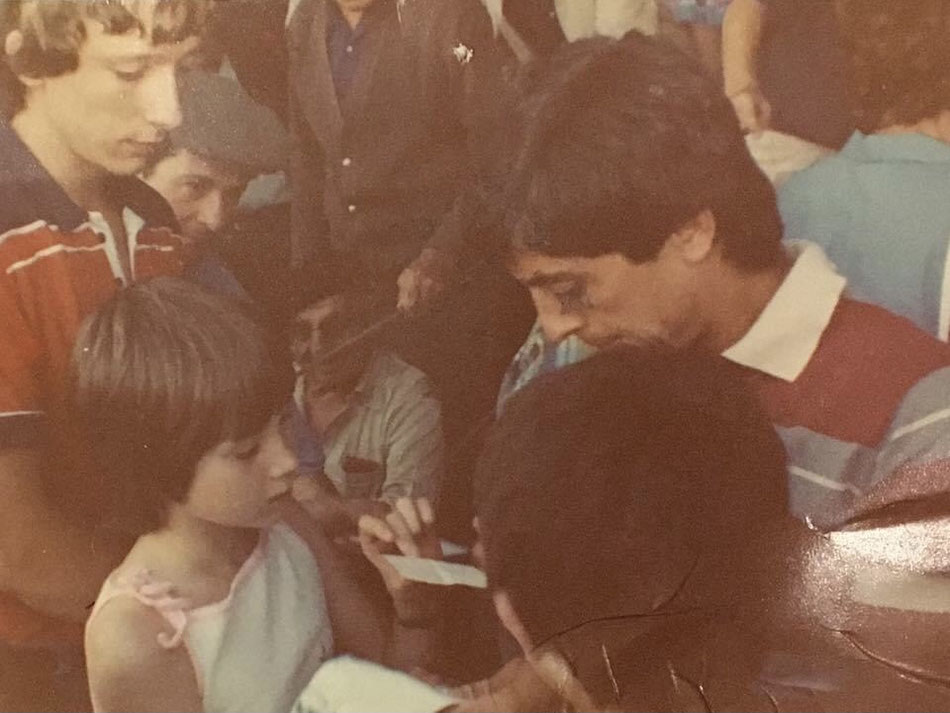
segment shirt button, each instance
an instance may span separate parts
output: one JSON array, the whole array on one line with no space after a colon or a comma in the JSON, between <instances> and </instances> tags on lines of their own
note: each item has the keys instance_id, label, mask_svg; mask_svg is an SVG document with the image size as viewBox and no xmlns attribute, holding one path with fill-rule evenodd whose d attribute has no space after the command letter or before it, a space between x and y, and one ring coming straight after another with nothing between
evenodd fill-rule
<instances>
[{"instance_id":1,"label":"shirt button","mask_svg":"<svg viewBox=\"0 0 950 713\"><path fill-rule=\"evenodd\" d=\"M350 157L346 157L342 159L342 165L343 167L347 167L351 166L352 162L352 160Z\"/></svg>"},{"instance_id":2,"label":"shirt button","mask_svg":"<svg viewBox=\"0 0 950 713\"><path fill-rule=\"evenodd\" d=\"M345 50L348 54L352 54L354 50L354 47L351 45L347 45L345 49Z\"/></svg>"},{"instance_id":3,"label":"shirt button","mask_svg":"<svg viewBox=\"0 0 950 713\"><path fill-rule=\"evenodd\" d=\"M357 209L355 204L350 204L347 209L350 214L351 214L355 213Z\"/></svg>"}]
</instances>

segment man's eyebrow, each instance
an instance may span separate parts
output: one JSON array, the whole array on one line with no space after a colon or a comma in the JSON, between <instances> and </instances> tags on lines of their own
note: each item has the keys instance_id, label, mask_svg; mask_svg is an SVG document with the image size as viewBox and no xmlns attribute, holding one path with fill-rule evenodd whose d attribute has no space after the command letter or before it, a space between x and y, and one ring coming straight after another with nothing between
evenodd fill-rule
<instances>
[{"instance_id":1,"label":"man's eyebrow","mask_svg":"<svg viewBox=\"0 0 950 713\"><path fill-rule=\"evenodd\" d=\"M563 282L570 281L577 281L582 279L582 275L569 271L559 271L551 273L544 273L536 272L523 281L524 286L529 287L544 287Z\"/></svg>"}]
</instances>

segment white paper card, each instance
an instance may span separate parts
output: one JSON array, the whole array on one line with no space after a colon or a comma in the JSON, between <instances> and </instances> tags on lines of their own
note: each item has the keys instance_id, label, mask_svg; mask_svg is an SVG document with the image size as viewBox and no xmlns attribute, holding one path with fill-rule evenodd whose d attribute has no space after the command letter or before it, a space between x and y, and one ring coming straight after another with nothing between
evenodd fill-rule
<instances>
[{"instance_id":1,"label":"white paper card","mask_svg":"<svg viewBox=\"0 0 950 713\"><path fill-rule=\"evenodd\" d=\"M483 589L487 587L487 579L484 572L473 566L428 559L395 555L384 555L385 559L404 577L409 580L444 586L460 585Z\"/></svg>"}]
</instances>

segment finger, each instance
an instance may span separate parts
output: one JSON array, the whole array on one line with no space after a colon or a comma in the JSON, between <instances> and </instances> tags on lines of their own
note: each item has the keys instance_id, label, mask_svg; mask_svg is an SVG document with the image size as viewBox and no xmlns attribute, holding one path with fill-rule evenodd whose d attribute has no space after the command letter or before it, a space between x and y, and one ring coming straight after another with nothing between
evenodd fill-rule
<instances>
[{"instance_id":1,"label":"finger","mask_svg":"<svg viewBox=\"0 0 950 713\"><path fill-rule=\"evenodd\" d=\"M559 655L546 651L529 657L529 661L534 668L535 673L539 676L552 691L556 692L563 702L568 703L575 710L598 710L596 706L583 686L574 675L570 667Z\"/></svg>"},{"instance_id":2,"label":"finger","mask_svg":"<svg viewBox=\"0 0 950 713\"><path fill-rule=\"evenodd\" d=\"M362 543L364 537L370 542L375 539L385 543L393 543L395 539L394 532L387 523L377 518L370 515L363 515L359 518L358 525L359 535Z\"/></svg>"},{"instance_id":3,"label":"finger","mask_svg":"<svg viewBox=\"0 0 950 713\"><path fill-rule=\"evenodd\" d=\"M387 515L386 522L392 530L395 536L394 541L399 550L403 555L413 557L419 557L419 552L418 547L414 540L413 536L401 513L395 510Z\"/></svg>"},{"instance_id":4,"label":"finger","mask_svg":"<svg viewBox=\"0 0 950 713\"><path fill-rule=\"evenodd\" d=\"M414 308L420 299L420 276L417 270L413 269L407 270L406 281L400 290L399 308L405 310L410 310Z\"/></svg>"},{"instance_id":5,"label":"finger","mask_svg":"<svg viewBox=\"0 0 950 713\"><path fill-rule=\"evenodd\" d=\"M768 129L771 123L772 109L771 105L767 100L763 98L759 107L759 121L762 130Z\"/></svg>"},{"instance_id":6,"label":"finger","mask_svg":"<svg viewBox=\"0 0 950 713\"><path fill-rule=\"evenodd\" d=\"M410 532L414 536L420 534L423 528L422 522L417 512L415 503L409 498L399 498L395 503L394 507L402 516Z\"/></svg>"},{"instance_id":7,"label":"finger","mask_svg":"<svg viewBox=\"0 0 950 713\"><path fill-rule=\"evenodd\" d=\"M292 495L295 500L304 502L318 499L320 494L319 487L311 478L298 477L292 482L291 491Z\"/></svg>"},{"instance_id":8,"label":"finger","mask_svg":"<svg viewBox=\"0 0 950 713\"><path fill-rule=\"evenodd\" d=\"M435 516L433 508L431 504L427 498L423 497L418 499L416 502L416 508L424 528L433 525L435 522Z\"/></svg>"}]
</instances>

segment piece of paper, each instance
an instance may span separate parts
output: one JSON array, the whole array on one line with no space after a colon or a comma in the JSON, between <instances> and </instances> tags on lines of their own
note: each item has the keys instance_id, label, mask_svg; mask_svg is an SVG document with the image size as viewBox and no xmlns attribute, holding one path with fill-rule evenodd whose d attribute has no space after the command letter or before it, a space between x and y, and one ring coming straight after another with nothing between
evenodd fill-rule
<instances>
[{"instance_id":1,"label":"piece of paper","mask_svg":"<svg viewBox=\"0 0 950 713\"><path fill-rule=\"evenodd\" d=\"M483 589L487 587L487 579L484 572L473 566L428 559L395 555L384 555L385 559L405 578L414 581L445 586L460 585Z\"/></svg>"}]
</instances>

